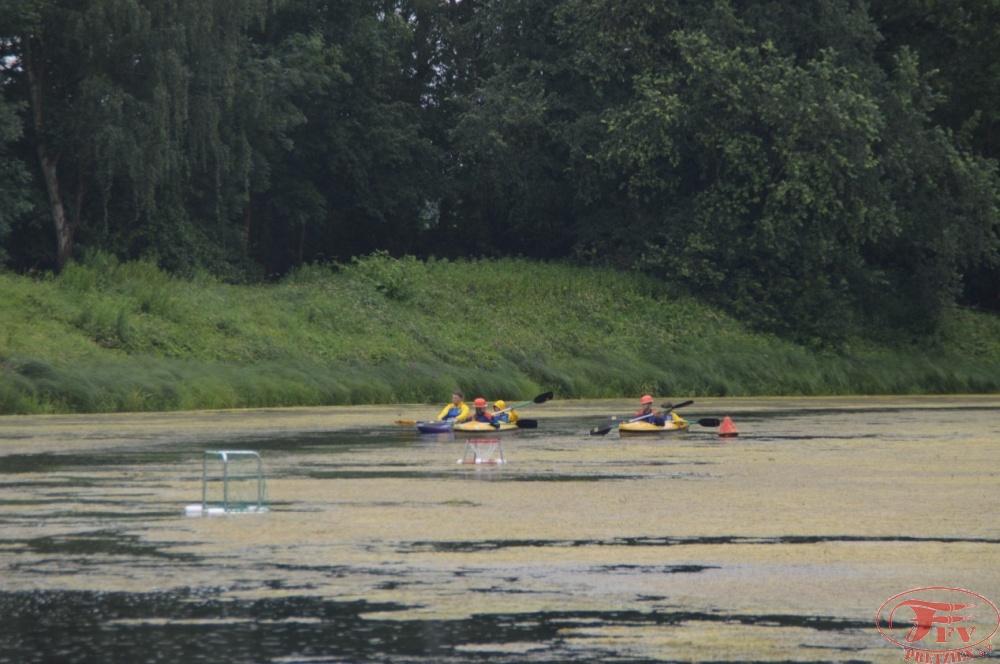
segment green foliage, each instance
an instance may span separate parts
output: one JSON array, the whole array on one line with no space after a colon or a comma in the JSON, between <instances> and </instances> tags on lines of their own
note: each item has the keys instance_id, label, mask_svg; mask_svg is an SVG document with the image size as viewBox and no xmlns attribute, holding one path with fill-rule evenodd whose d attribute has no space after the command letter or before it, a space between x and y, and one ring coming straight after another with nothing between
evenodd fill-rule
<instances>
[{"instance_id":1,"label":"green foliage","mask_svg":"<svg viewBox=\"0 0 1000 664\"><path fill-rule=\"evenodd\" d=\"M220 269L237 254L236 236L249 181L255 177L249 134L268 136L282 132L289 122L277 112L262 118L269 104L277 104L246 38L249 24L261 20L269 3L192 0L166 4L145 0L81 3L60 1L40 4L0 37L13 62L35 62L34 79L28 78L26 65L2 69L4 90L17 91L39 124L33 136L52 160L56 186L48 191L50 207L63 206L80 244L132 257L151 256L177 272L204 265Z\"/></svg>"},{"instance_id":2,"label":"green foliage","mask_svg":"<svg viewBox=\"0 0 1000 664\"><path fill-rule=\"evenodd\" d=\"M256 36L264 53L279 63L286 101L304 120L288 130L285 141L264 145L269 180L253 192L247 212L251 255L272 273L280 275L311 261L341 261L382 249L398 255L413 251L419 241L426 210L432 210L446 184L440 176L441 153L429 135L442 129L434 126L432 117L437 111L423 102L429 80L436 76L432 63L438 48L432 43L417 43L415 32L436 31L444 9L427 3L405 3L385 12L366 2L331 3L320 12L311 0L282 2L266 29Z\"/></svg>"},{"instance_id":3,"label":"green foliage","mask_svg":"<svg viewBox=\"0 0 1000 664\"><path fill-rule=\"evenodd\" d=\"M8 256L5 243L13 225L22 217L32 209L30 184L31 180L25 164L11 148L12 144L21 138L22 129L18 115L24 105L7 102L7 91L0 87L0 264L4 263ZM4 57L0 50L0 58Z\"/></svg>"},{"instance_id":4,"label":"green foliage","mask_svg":"<svg viewBox=\"0 0 1000 664\"><path fill-rule=\"evenodd\" d=\"M812 347L843 348L862 326L872 335L926 339L941 331L958 296L995 307L1000 259L1000 187L998 139L997 3L919 2L834 0L782 1L498 0L447 2L152 0L0 2L0 260L20 272L64 266L72 246L165 269L177 278L206 273L229 283L274 283L312 263L341 263L337 278L376 327L390 325L403 304L448 313L446 305L426 295L426 281L439 267L410 258L528 257L638 270L683 286L754 327ZM190 345L172 334L191 314L191 306L153 280L113 305L97 303L71 320L95 343L129 354L150 345L180 357ZM208 353L221 361L287 356L256 324L227 312L214 315L209 328L229 340ZM362 356L382 363L414 349L440 357L456 336L416 330ZM325 302L305 305L307 323L343 324ZM593 314L610 310L582 295L574 306ZM104 286L80 284L86 299L98 300ZM354 323L340 333L346 340L371 330ZM345 354L346 343L331 342L332 356ZM498 349L486 361L510 360ZM602 312L593 321L614 330ZM70 280L104 279L77 272Z\"/></svg>"},{"instance_id":5,"label":"green foliage","mask_svg":"<svg viewBox=\"0 0 1000 664\"><path fill-rule=\"evenodd\" d=\"M928 82L940 98L932 112L935 120L951 130L966 132L977 153L988 158L1000 158L1000 43L996 38L996 27L1000 21L1000 4L994 1L964 3L947 0L929 0L919 3L912 3L905 0L873 0L870 4L870 13L886 42L881 51L888 57L908 47L918 54L924 71L935 72Z\"/></svg>"},{"instance_id":6,"label":"green foliage","mask_svg":"<svg viewBox=\"0 0 1000 664\"><path fill-rule=\"evenodd\" d=\"M881 69L875 55L878 33L861 6L839 0L826 0L789 9L786 3L662 3L654 9L627 11L624 5L579 0L563 4L567 57L583 66L592 86L608 101L601 116L609 131L593 155L611 181L623 183L629 205L616 229L606 220L585 230L582 255L606 253L608 244L621 246L622 259L641 269L680 280L746 322L802 342L837 345L858 325L914 335L932 334L954 298L963 266L996 262L1000 191L994 164L976 157L958 139L934 127L929 116L937 99L904 49L889 72ZM619 199L602 199L600 203L621 211Z\"/></svg>"},{"instance_id":7,"label":"green foliage","mask_svg":"<svg viewBox=\"0 0 1000 664\"><path fill-rule=\"evenodd\" d=\"M310 265L271 286L232 286L204 277L188 280L170 276L150 262L120 262L107 254L91 254L87 263L69 265L60 275L37 280L0 273L0 413L94 412L383 403L442 403L457 385L468 393L517 400L551 389L561 398L614 398L649 392L671 397L886 393L994 392L1000 390L1000 321L987 315L955 310L936 346L892 348L858 342L843 356L821 353L746 329L733 319L652 277L595 268L577 268L519 260L422 262L378 254L356 260L348 267Z\"/></svg>"},{"instance_id":8,"label":"green foliage","mask_svg":"<svg viewBox=\"0 0 1000 664\"><path fill-rule=\"evenodd\" d=\"M397 260L392 258L384 251L379 251L363 258L354 258L348 272L356 274L389 299L404 302L413 298L418 289L427 283L424 265L410 255Z\"/></svg>"}]
</instances>

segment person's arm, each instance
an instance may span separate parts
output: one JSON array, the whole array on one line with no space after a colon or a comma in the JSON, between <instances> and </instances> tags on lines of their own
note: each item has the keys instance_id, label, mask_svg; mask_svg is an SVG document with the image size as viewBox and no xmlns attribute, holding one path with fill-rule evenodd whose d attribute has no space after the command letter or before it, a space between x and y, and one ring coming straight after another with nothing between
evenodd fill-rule
<instances>
[{"instance_id":1,"label":"person's arm","mask_svg":"<svg viewBox=\"0 0 1000 664\"><path fill-rule=\"evenodd\" d=\"M460 414L455 418L457 422L464 422L470 419L470 411L467 405L464 401L459 404Z\"/></svg>"}]
</instances>

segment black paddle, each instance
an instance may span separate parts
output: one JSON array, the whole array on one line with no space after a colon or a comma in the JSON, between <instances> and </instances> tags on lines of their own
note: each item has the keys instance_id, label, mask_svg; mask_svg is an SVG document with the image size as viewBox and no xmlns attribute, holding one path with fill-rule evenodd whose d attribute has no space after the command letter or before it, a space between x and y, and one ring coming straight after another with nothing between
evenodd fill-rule
<instances>
[{"instance_id":1,"label":"black paddle","mask_svg":"<svg viewBox=\"0 0 1000 664\"><path fill-rule=\"evenodd\" d=\"M626 420L622 422L618 422L608 426L591 429L590 435L605 435L610 432L610 430L622 423L629 423L639 421L648 418L654 414L650 413L630 420Z\"/></svg>"},{"instance_id":2,"label":"black paddle","mask_svg":"<svg viewBox=\"0 0 1000 664\"><path fill-rule=\"evenodd\" d=\"M662 407L668 412L684 407L689 406L695 402L692 400L688 400L676 405L664 404Z\"/></svg>"},{"instance_id":3,"label":"black paddle","mask_svg":"<svg viewBox=\"0 0 1000 664\"><path fill-rule=\"evenodd\" d=\"M510 406L499 411L497 411L498 413L507 412L517 408L532 404L540 404L552 399L553 397L553 392L549 391L538 395L532 400L523 402Z\"/></svg>"},{"instance_id":4,"label":"black paddle","mask_svg":"<svg viewBox=\"0 0 1000 664\"><path fill-rule=\"evenodd\" d=\"M714 418L702 418L695 423L705 427L717 427L721 425L721 420ZM672 406L668 403L662 404L661 407L668 411L684 406L689 405L693 401L689 401L676 405L678 406Z\"/></svg>"},{"instance_id":5,"label":"black paddle","mask_svg":"<svg viewBox=\"0 0 1000 664\"><path fill-rule=\"evenodd\" d=\"M508 412L520 407L532 404L541 404L553 398L553 392L549 391L538 395L532 400L519 403L496 412L495 414L504 413ZM537 420L527 419L518 419L515 423L518 427L527 429L532 428L537 428Z\"/></svg>"},{"instance_id":6,"label":"black paddle","mask_svg":"<svg viewBox=\"0 0 1000 664\"><path fill-rule=\"evenodd\" d=\"M606 435L612 429L621 422L604 427L598 427L591 430L589 435ZM694 400L689 400L676 405L664 404L662 406L667 412L693 404ZM653 414L651 413L626 421L629 422L633 422L648 418Z\"/></svg>"}]
</instances>

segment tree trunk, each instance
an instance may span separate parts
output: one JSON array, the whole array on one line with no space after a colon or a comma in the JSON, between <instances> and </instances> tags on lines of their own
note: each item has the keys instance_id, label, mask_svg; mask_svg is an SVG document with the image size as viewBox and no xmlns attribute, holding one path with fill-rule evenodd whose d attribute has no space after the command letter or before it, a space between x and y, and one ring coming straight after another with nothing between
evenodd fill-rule
<instances>
[{"instance_id":1,"label":"tree trunk","mask_svg":"<svg viewBox=\"0 0 1000 664\"><path fill-rule=\"evenodd\" d=\"M48 196L56 237L56 266L59 271L72 259L74 238L76 225L70 222L65 212L57 173L58 155L51 155L44 137L42 102L43 100L41 74L34 57L33 48L34 38L26 35L23 39L25 68L28 78L36 148Z\"/></svg>"}]
</instances>

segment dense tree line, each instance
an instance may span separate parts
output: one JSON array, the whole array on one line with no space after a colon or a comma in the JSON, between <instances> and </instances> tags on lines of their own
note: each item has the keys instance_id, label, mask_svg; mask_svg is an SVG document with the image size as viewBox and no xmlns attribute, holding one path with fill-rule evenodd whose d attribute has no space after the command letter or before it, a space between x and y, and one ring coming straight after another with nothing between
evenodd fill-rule
<instances>
[{"instance_id":1,"label":"dense tree line","mask_svg":"<svg viewBox=\"0 0 1000 664\"><path fill-rule=\"evenodd\" d=\"M954 302L997 307L1000 114L1000 0L857 1L701 0L123 0L0 0L0 261L15 271L59 269L83 250L151 258L179 274L202 268L232 279L274 278L306 262L341 261L374 251L440 257L507 255L611 264L661 275L762 327L808 342L833 342L861 329L921 334L933 331Z\"/></svg>"}]
</instances>

